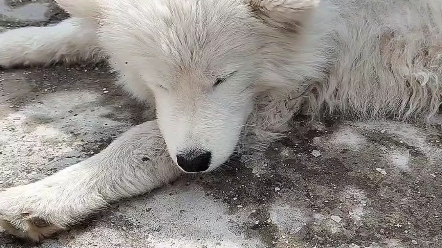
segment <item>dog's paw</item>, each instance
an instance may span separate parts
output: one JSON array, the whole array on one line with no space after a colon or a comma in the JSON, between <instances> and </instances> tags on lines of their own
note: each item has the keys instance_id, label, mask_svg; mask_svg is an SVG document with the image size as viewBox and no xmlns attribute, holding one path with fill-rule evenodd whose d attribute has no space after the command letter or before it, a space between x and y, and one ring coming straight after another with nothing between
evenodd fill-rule
<instances>
[{"instance_id":1,"label":"dog's paw","mask_svg":"<svg viewBox=\"0 0 442 248\"><path fill-rule=\"evenodd\" d=\"M52 224L45 221L36 217L34 218L20 218L19 216L5 217L0 214L0 226L8 233L18 237L32 240L37 242L42 240L47 237L51 236L53 234L62 230L64 230L55 224Z\"/></svg>"},{"instance_id":2,"label":"dog's paw","mask_svg":"<svg viewBox=\"0 0 442 248\"><path fill-rule=\"evenodd\" d=\"M57 222L56 211L54 211L54 216L51 216L51 210L44 198L40 198L35 194L37 189L32 190L29 185L13 188L0 192L0 226L7 232L15 236L35 241L39 241L63 229L61 224ZM51 208L57 208L54 204ZM46 207L43 211L42 207Z\"/></svg>"}]
</instances>

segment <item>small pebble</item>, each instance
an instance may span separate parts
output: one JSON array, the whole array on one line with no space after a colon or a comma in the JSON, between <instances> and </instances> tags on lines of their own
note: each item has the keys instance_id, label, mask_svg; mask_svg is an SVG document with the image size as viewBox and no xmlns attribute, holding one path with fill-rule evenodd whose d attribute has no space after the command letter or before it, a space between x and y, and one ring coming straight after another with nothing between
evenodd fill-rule
<instances>
[{"instance_id":1,"label":"small pebble","mask_svg":"<svg viewBox=\"0 0 442 248\"><path fill-rule=\"evenodd\" d=\"M310 153L315 157L317 157L321 156L321 155L320 151L316 150L314 150Z\"/></svg>"},{"instance_id":2,"label":"small pebble","mask_svg":"<svg viewBox=\"0 0 442 248\"><path fill-rule=\"evenodd\" d=\"M334 215L333 214L330 218L337 223L340 223L341 221L341 217Z\"/></svg>"},{"instance_id":3,"label":"small pebble","mask_svg":"<svg viewBox=\"0 0 442 248\"><path fill-rule=\"evenodd\" d=\"M380 168L376 168L376 172L377 171L383 175L386 175L387 173L384 169Z\"/></svg>"}]
</instances>

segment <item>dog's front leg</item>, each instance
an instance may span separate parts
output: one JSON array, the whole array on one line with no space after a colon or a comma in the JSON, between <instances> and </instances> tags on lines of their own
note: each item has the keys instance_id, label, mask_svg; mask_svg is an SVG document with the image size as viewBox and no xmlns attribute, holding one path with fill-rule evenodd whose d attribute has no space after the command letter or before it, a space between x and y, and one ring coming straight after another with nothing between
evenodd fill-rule
<instances>
[{"instance_id":1,"label":"dog's front leg","mask_svg":"<svg viewBox=\"0 0 442 248\"><path fill-rule=\"evenodd\" d=\"M105 55L98 44L95 24L83 18L69 18L53 26L41 27L25 27L7 31L0 34L0 67L6 68L16 66L25 66L48 65L60 62L69 63L74 63L86 61L91 62L97 62L105 59Z\"/></svg>"},{"instance_id":2,"label":"dog's front leg","mask_svg":"<svg viewBox=\"0 0 442 248\"><path fill-rule=\"evenodd\" d=\"M27 185L7 189L0 193L0 225L9 232L17 236L30 238L34 240L40 240L83 219L92 213L105 207L111 202L124 198L142 194L173 180L181 174L178 167L174 165L166 150L164 141L155 121L151 121L132 128L116 140L100 153L80 163L74 165L40 181Z\"/></svg>"}]
</instances>

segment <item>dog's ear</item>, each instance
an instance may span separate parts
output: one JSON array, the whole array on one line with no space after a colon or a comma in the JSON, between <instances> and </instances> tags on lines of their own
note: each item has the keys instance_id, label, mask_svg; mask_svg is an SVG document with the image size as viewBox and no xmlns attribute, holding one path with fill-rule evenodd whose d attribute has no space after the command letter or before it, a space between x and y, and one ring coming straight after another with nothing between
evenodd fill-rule
<instances>
[{"instance_id":1,"label":"dog's ear","mask_svg":"<svg viewBox=\"0 0 442 248\"><path fill-rule=\"evenodd\" d=\"M98 2L102 0L56 0L57 4L63 9L71 15L75 17L78 17L92 19L98 19L99 17L99 4Z\"/></svg>"},{"instance_id":2,"label":"dog's ear","mask_svg":"<svg viewBox=\"0 0 442 248\"><path fill-rule=\"evenodd\" d=\"M277 28L281 28L296 32L305 25L309 18L312 13L319 4L320 0L246 0L246 3L249 4L252 10L258 17L262 19L268 24Z\"/></svg>"}]
</instances>

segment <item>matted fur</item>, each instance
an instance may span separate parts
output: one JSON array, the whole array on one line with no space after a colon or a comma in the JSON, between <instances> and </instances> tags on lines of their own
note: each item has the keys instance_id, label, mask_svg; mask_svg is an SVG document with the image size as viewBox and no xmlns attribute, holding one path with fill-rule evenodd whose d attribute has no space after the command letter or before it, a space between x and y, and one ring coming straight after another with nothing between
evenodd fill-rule
<instances>
[{"instance_id":1,"label":"matted fur","mask_svg":"<svg viewBox=\"0 0 442 248\"><path fill-rule=\"evenodd\" d=\"M32 65L107 59L120 76L119 84L139 99L156 105L158 119L138 126L124 134L101 153L36 183L9 189L0 194L0 225L13 234L38 240L70 225L116 200L146 192L176 178L180 173L176 164L176 155L186 151L201 150L212 152L212 158L208 171L215 169L228 159L237 145L246 149L258 149L286 130L293 116L303 108L314 115L322 111L337 112L359 118L380 118L387 117L404 120L424 117L428 121L438 112L442 99L441 67L442 43L442 0L409 1L405 0L364 1L270 0L58 0L59 4L72 14L72 18L50 27L30 27L9 31L0 35L0 66ZM33 223L35 219L48 221L48 227L38 227ZM141 158L147 154L151 160L146 161Z\"/></svg>"}]
</instances>

